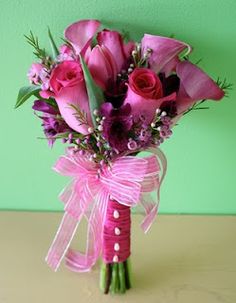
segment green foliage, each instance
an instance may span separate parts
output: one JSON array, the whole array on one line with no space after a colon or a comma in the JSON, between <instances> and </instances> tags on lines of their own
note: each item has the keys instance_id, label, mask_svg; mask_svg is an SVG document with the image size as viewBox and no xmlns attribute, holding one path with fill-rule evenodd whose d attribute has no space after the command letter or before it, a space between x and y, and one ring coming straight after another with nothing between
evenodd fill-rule
<instances>
[{"instance_id":1,"label":"green foliage","mask_svg":"<svg viewBox=\"0 0 236 303\"><path fill-rule=\"evenodd\" d=\"M93 124L95 127L97 123L95 117L93 114L94 110L99 109L101 105L104 101L104 98L102 90L98 87L94 81L88 68L84 60L80 54L80 60L84 75L85 82L89 99L90 110L92 118Z\"/></svg>"},{"instance_id":2,"label":"green foliage","mask_svg":"<svg viewBox=\"0 0 236 303\"><path fill-rule=\"evenodd\" d=\"M48 28L48 34L51 46L52 52L54 58L58 56L59 55L59 51L54 40L49 27Z\"/></svg>"},{"instance_id":3,"label":"green foliage","mask_svg":"<svg viewBox=\"0 0 236 303\"><path fill-rule=\"evenodd\" d=\"M80 125L86 124L88 123L87 120L87 116L85 112L83 111L81 111L79 107L73 104L69 104L69 105L74 111L74 113L73 114L80 123Z\"/></svg>"},{"instance_id":4,"label":"green foliage","mask_svg":"<svg viewBox=\"0 0 236 303\"><path fill-rule=\"evenodd\" d=\"M26 86L21 88L19 91L17 99L15 106L15 108L18 108L20 106L32 96L34 95L34 96L38 94L40 90L41 89L37 86L32 85L30 86Z\"/></svg>"},{"instance_id":5,"label":"green foliage","mask_svg":"<svg viewBox=\"0 0 236 303\"><path fill-rule=\"evenodd\" d=\"M25 37L27 42L34 48L34 52L33 52L37 58L41 59L43 61L46 59L47 55L47 54L44 48L41 48L39 45L38 39L37 37L33 35L32 31L30 31L30 34L28 36L26 35L23 36Z\"/></svg>"},{"instance_id":6,"label":"green foliage","mask_svg":"<svg viewBox=\"0 0 236 303\"><path fill-rule=\"evenodd\" d=\"M229 91L230 90L232 90L233 86L233 84L232 83L228 83L225 77L222 81L219 77L216 82L219 87L225 92L225 96L228 97Z\"/></svg>"}]
</instances>

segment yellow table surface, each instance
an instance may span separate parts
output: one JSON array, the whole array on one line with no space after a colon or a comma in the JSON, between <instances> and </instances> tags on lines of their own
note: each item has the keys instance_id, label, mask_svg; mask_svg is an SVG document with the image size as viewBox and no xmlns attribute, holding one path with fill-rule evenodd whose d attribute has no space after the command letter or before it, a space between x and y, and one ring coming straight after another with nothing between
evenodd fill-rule
<instances>
[{"instance_id":1,"label":"yellow table surface","mask_svg":"<svg viewBox=\"0 0 236 303\"><path fill-rule=\"evenodd\" d=\"M2 211L0 217L0 303L47 303L82 302L91 303L105 302L188 303L236 303L236 216L201 216L179 215L159 215L148 234L144 235L139 226L141 218L137 216L132 216L132 256L133 288L124 295L103 295L99 289L99 266L89 273L72 273L62 265L56 274L48 268L44 260L48 248L53 238L62 216L60 213L6 212ZM84 242L85 226L82 226L75 238L73 245Z\"/></svg>"}]
</instances>

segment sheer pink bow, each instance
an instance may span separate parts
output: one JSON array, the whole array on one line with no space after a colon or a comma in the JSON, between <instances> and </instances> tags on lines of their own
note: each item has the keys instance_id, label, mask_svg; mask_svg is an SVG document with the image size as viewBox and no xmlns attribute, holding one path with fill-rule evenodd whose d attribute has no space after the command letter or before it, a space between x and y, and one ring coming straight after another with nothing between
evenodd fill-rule
<instances>
[{"instance_id":1,"label":"sheer pink bow","mask_svg":"<svg viewBox=\"0 0 236 303\"><path fill-rule=\"evenodd\" d=\"M106 214L107 204L110 197L120 203L131 207L136 206L141 206L145 212L145 217L141 225L145 233L152 224L158 209L159 201L159 190L161 183L166 171L166 159L163 153L158 149L152 149L149 151L155 154L144 158L140 158L132 156L124 156L116 159L111 166L104 166L101 170L98 164L90 161L84 156L82 156L77 153L73 154L68 152L67 155L60 157L54 167L57 172L63 175L73 177L72 182L63 191L59 196L65 205L65 212L59 228L46 257L46 261L53 270L57 270L64 256L66 259L66 264L71 270L80 272L89 271L96 262L102 250L102 233ZM87 246L85 253L83 253L69 249L70 243L83 216L88 222ZM153 190L157 190L157 203L151 199L150 194Z\"/></svg>"}]
</instances>

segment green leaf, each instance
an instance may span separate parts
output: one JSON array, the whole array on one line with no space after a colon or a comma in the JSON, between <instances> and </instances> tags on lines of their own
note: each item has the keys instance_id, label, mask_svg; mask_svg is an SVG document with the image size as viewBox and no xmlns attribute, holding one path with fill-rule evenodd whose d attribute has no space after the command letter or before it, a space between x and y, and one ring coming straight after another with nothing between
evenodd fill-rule
<instances>
[{"instance_id":1,"label":"green leaf","mask_svg":"<svg viewBox=\"0 0 236 303\"><path fill-rule=\"evenodd\" d=\"M16 104L15 103L15 108L18 108L20 106L33 95L36 95L40 90L41 89L37 86L30 85L32 86L26 86L21 88L19 91Z\"/></svg>"},{"instance_id":2,"label":"green leaf","mask_svg":"<svg viewBox=\"0 0 236 303\"><path fill-rule=\"evenodd\" d=\"M102 90L98 87L94 81L88 68L84 60L81 55L79 55L82 68L86 85L88 95L89 99L90 110L92 118L93 124L95 127L97 123L95 116L94 117L93 113L95 109L99 109L101 105L104 101L104 98Z\"/></svg>"},{"instance_id":3,"label":"green leaf","mask_svg":"<svg viewBox=\"0 0 236 303\"><path fill-rule=\"evenodd\" d=\"M59 55L59 51L53 38L50 30L48 26L48 34L51 46L52 52L54 58L58 56Z\"/></svg>"}]
</instances>

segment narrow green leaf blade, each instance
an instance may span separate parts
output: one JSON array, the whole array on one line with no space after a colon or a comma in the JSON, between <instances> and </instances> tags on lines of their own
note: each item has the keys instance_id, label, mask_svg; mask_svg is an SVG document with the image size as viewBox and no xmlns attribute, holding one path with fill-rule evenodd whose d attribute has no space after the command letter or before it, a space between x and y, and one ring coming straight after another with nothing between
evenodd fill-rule
<instances>
[{"instance_id":1,"label":"narrow green leaf blade","mask_svg":"<svg viewBox=\"0 0 236 303\"><path fill-rule=\"evenodd\" d=\"M38 86L34 86L33 85L29 86L26 86L21 88L19 91L16 104L15 103L15 108L18 108L20 106L31 97L31 96L36 94L39 93L40 89Z\"/></svg>"},{"instance_id":2,"label":"narrow green leaf blade","mask_svg":"<svg viewBox=\"0 0 236 303\"><path fill-rule=\"evenodd\" d=\"M86 85L89 101L90 108L93 124L95 127L97 123L94 115L93 114L93 113L95 109L99 109L101 105L104 101L104 96L102 90L98 87L94 81L88 68L84 60L81 55L79 55L82 68Z\"/></svg>"},{"instance_id":3,"label":"narrow green leaf blade","mask_svg":"<svg viewBox=\"0 0 236 303\"><path fill-rule=\"evenodd\" d=\"M54 40L50 30L48 26L48 34L51 46L52 52L54 58L58 56L59 55L59 51Z\"/></svg>"}]
</instances>

